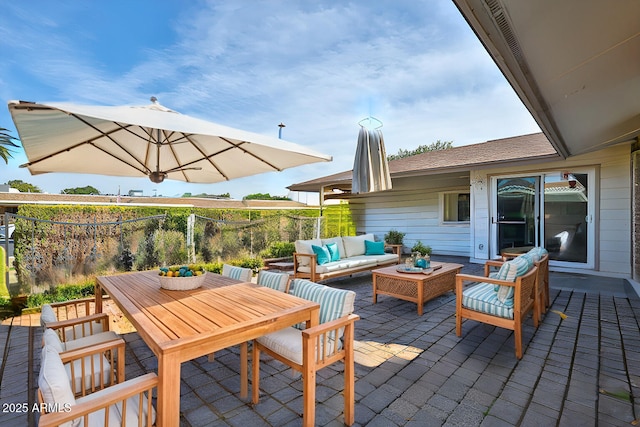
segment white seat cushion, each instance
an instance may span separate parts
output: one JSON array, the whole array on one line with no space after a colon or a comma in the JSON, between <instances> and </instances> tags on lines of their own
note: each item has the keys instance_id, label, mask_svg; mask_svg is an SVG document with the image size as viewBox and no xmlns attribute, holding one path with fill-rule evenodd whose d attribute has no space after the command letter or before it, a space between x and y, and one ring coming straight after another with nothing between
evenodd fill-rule
<instances>
[{"instance_id":1,"label":"white seat cushion","mask_svg":"<svg viewBox=\"0 0 640 427\"><path fill-rule=\"evenodd\" d=\"M109 341L117 340L119 337L119 335L113 331L107 331L92 335L81 338L63 343L66 351L68 351L90 346L97 344L103 343Z\"/></svg>"},{"instance_id":2,"label":"white seat cushion","mask_svg":"<svg viewBox=\"0 0 640 427\"><path fill-rule=\"evenodd\" d=\"M93 334L98 334L103 332L103 327L101 322L89 322L76 325L72 328L64 328L65 340L68 341L92 335Z\"/></svg>"},{"instance_id":3,"label":"white seat cushion","mask_svg":"<svg viewBox=\"0 0 640 427\"><path fill-rule=\"evenodd\" d=\"M257 341L261 344L286 358L298 364L302 364L302 331L293 327L289 327L257 338ZM328 340L329 352L332 352L335 344L335 340ZM337 344L341 346L341 342L339 340Z\"/></svg>"}]
</instances>

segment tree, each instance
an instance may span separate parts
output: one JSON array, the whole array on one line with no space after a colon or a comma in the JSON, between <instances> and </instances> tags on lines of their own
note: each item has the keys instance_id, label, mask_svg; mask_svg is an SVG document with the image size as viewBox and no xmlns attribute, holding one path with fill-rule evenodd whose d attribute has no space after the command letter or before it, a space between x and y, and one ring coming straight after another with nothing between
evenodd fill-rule
<instances>
[{"instance_id":1,"label":"tree","mask_svg":"<svg viewBox=\"0 0 640 427\"><path fill-rule=\"evenodd\" d=\"M390 161L408 157L413 156L427 152L439 150L443 150L448 149L453 147L453 141L447 141L443 142L439 140L429 145L421 145L417 148L413 150L400 149L396 155L388 155L387 158Z\"/></svg>"},{"instance_id":2,"label":"tree","mask_svg":"<svg viewBox=\"0 0 640 427\"><path fill-rule=\"evenodd\" d=\"M284 196L272 196L268 193L255 193L243 197L243 200L292 200L288 197Z\"/></svg>"},{"instance_id":3,"label":"tree","mask_svg":"<svg viewBox=\"0 0 640 427\"><path fill-rule=\"evenodd\" d=\"M99 190L90 185L88 186L82 187L68 188L61 191L62 194L71 194L92 195L97 195L101 194Z\"/></svg>"},{"instance_id":4,"label":"tree","mask_svg":"<svg viewBox=\"0 0 640 427\"><path fill-rule=\"evenodd\" d=\"M11 187L16 189L21 192L32 193L42 193L42 190L38 187L32 184L26 183L21 180L11 180L6 183L7 184Z\"/></svg>"},{"instance_id":5,"label":"tree","mask_svg":"<svg viewBox=\"0 0 640 427\"><path fill-rule=\"evenodd\" d=\"M16 138L10 135L8 130L4 128L0 128L0 156L8 165L8 158L12 157L12 153L9 147L13 147L17 148L20 146L13 142Z\"/></svg>"}]
</instances>

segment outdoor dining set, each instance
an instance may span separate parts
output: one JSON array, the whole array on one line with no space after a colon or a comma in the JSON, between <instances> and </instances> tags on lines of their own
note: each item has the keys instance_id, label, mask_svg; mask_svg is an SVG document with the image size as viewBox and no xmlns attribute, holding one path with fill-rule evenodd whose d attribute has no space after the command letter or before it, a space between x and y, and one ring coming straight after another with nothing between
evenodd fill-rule
<instances>
[{"instance_id":1,"label":"outdoor dining set","mask_svg":"<svg viewBox=\"0 0 640 427\"><path fill-rule=\"evenodd\" d=\"M157 270L97 277L95 298L48 305L42 307L41 323L44 328L38 395L42 410L39 420L40 426L59 425L82 418L85 425L176 425L180 422L180 384L182 363L203 356L215 361L215 352L234 346L240 346L240 398L249 399L249 346L252 350L251 403L258 403L260 396L260 356L264 353L302 373L303 389L302 425L315 425L316 371L340 361L344 363L344 425L354 424L355 378L354 345L355 323L360 317L354 313L355 292L324 285L283 272L260 270L255 284L251 282L251 270L225 265L222 274L206 273L194 289L167 289L162 286ZM418 275L399 272L393 266L373 271L374 304L379 294L416 302L420 308L425 301L447 291L440 288L423 296L422 288L428 289L430 282L421 278L447 277L447 289L456 292L456 334L461 337L463 318L514 330L516 358L522 358L522 325L524 317L531 311L535 326L548 305L548 256L543 248L534 248L525 253L504 254L503 260L486 262L484 277L459 274L461 266L436 263L417 280ZM109 328L109 317L102 311L105 296L114 302L157 358L157 371L127 379L125 375L125 340ZM410 296L399 289L413 288L420 297ZM395 276L384 271L391 269L399 273ZM400 283L393 290L393 277Z\"/></svg>"}]
</instances>

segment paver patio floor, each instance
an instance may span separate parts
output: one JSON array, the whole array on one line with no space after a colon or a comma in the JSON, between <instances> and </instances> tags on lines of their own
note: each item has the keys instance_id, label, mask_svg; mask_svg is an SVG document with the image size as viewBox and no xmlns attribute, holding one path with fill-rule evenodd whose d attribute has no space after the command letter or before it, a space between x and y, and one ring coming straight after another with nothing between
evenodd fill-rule
<instances>
[{"instance_id":1,"label":"paver patio floor","mask_svg":"<svg viewBox=\"0 0 640 427\"><path fill-rule=\"evenodd\" d=\"M524 356L519 362L514 355L513 334L509 331L471 321L464 321L462 338L455 335L455 296L451 292L428 302L423 316L417 316L415 304L384 296L379 297L378 304L372 304L371 274L327 282L331 286L356 290L356 313L362 317L356 324L356 425L379 426L545 426L549 425L628 426L640 416L638 401L640 394L640 300L625 280L551 272L551 308L536 331L529 317L524 328ZM216 353L213 363L205 357L183 364L181 384L181 424L185 426L301 426L302 381L283 365L265 358L261 361L261 401L255 406L239 397L239 350L235 347ZM0 426L37 425L37 413L9 411L11 403L33 405L36 393L41 332L37 315L6 320L0 328L1 355L4 369L0 374ZM342 425L342 366L338 364L318 372L317 385L316 424L320 426ZM131 378L157 369L156 358L136 332L123 335L127 343L126 377ZM475 274L481 271L482 266L465 263L463 272ZM566 314L564 321L558 312Z\"/></svg>"}]
</instances>

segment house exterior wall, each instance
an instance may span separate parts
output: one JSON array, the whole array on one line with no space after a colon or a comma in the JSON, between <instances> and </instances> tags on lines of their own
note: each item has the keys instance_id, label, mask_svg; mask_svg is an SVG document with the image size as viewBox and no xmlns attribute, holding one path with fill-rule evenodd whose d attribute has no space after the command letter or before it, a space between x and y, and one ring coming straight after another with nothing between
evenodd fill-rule
<instances>
[{"instance_id":1,"label":"house exterior wall","mask_svg":"<svg viewBox=\"0 0 640 427\"><path fill-rule=\"evenodd\" d=\"M545 171L570 170L574 168L596 168L595 231L595 270L629 277L631 273L631 233L631 149L629 144L622 144L595 152L569 158L565 160L541 163L524 169L520 167L505 167L492 169L474 170L470 172L473 204L472 213L472 229L469 253L472 257L480 260L489 258L491 195L489 189L492 176L500 175L538 173Z\"/></svg>"},{"instance_id":2,"label":"house exterior wall","mask_svg":"<svg viewBox=\"0 0 640 427\"><path fill-rule=\"evenodd\" d=\"M461 173L453 175L429 176L393 179L393 190L360 196L349 201L353 219L357 225L357 231L375 234L377 240L383 241L385 233L392 229L405 233L404 244L404 253L409 252L411 247L419 240L432 248L434 253L446 255L469 256L469 222L454 225L442 224L440 202L441 193L449 191L469 192L468 178Z\"/></svg>"}]
</instances>

